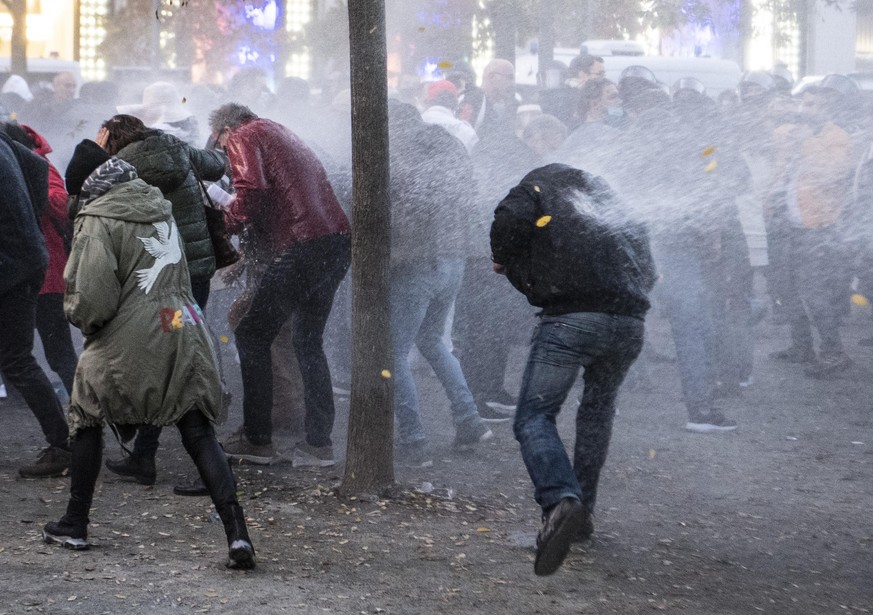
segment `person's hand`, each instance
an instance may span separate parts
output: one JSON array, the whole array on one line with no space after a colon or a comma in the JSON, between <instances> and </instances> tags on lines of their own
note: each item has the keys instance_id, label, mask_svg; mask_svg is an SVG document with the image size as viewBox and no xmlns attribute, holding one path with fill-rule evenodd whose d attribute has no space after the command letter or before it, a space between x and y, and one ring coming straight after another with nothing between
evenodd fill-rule
<instances>
[{"instance_id":1,"label":"person's hand","mask_svg":"<svg viewBox=\"0 0 873 615\"><path fill-rule=\"evenodd\" d=\"M232 286L239 282L245 270L244 259L241 259L240 261L222 270L219 274L223 283L227 286Z\"/></svg>"},{"instance_id":2,"label":"person's hand","mask_svg":"<svg viewBox=\"0 0 873 615\"><path fill-rule=\"evenodd\" d=\"M99 146L105 150L108 142L109 135L109 131L105 127L101 127L97 134L95 141Z\"/></svg>"}]
</instances>

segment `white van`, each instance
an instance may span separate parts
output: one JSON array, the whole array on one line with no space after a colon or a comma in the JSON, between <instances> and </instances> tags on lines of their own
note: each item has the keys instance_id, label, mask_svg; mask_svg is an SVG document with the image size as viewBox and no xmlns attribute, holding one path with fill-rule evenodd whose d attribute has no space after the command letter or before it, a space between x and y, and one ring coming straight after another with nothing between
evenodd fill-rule
<instances>
[{"instance_id":1,"label":"white van","mask_svg":"<svg viewBox=\"0 0 873 615\"><path fill-rule=\"evenodd\" d=\"M659 81L672 87L675 82L684 77L694 77L703 83L709 96L715 100L722 92L735 90L739 84L742 77L742 72L738 64L733 61L713 58L658 56L628 57L614 56L605 59L606 78L617 82L623 70L630 66L639 65L650 69Z\"/></svg>"}]
</instances>

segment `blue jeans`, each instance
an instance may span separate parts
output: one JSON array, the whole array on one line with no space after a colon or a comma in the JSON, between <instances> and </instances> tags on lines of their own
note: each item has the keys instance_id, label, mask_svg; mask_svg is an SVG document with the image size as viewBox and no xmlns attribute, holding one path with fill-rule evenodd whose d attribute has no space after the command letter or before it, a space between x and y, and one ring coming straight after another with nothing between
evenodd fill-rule
<instances>
[{"instance_id":1,"label":"blue jeans","mask_svg":"<svg viewBox=\"0 0 873 615\"><path fill-rule=\"evenodd\" d=\"M715 372L716 333L712 321L712 309L706 289L704 268L699 256L692 254L688 247L672 245L655 245L655 255L659 271L663 272L663 280L660 289L667 308L667 317L670 323L676 351L678 369L685 403L689 413L708 411L712 404L716 379Z\"/></svg>"},{"instance_id":2,"label":"blue jeans","mask_svg":"<svg viewBox=\"0 0 873 615\"><path fill-rule=\"evenodd\" d=\"M420 443L426 439L421 419L417 392L408 356L414 344L431 366L445 390L450 403L454 424L457 426L477 416L476 406L458 361L445 344L443 337L448 315L460 288L464 266L463 259L441 258L426 264L406 264L393 267L391 271L391 299L390 303L394 364L395 412L398 422L399 443L407 444Z\"/></svg>"},{"instance_id":3,"label":"blue jeans","mask_svg":"<svg viewBox=\"0 0 873 615\"><path fill-rule=\"evenodd\" d=\"M644 322L638 318L601 313L585 312L543 317L534 334L530 353L523 377L514 426L515 436L520 445L522 456L535 488L535 500L546 511L565 497L577 497L589 511L593 511L600 471L607 457L618 390L630 367L639 354L643 344ZM572 467L556 427L556 418L577 377L580 367L584 368L584 391L578 407L576 422L576 440Z\"/></svg>"}]
</instances>

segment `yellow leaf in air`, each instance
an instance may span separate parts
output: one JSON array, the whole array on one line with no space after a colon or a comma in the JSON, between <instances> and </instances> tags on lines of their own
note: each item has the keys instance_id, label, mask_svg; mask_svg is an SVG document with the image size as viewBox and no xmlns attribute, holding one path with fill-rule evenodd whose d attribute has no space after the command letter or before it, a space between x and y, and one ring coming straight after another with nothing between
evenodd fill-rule
<instances>
[{"instance_id":1,"label":"yellow leaf in air","mask_svg":"<svg viewBox=\"0 0 873 615\"><path fill-rule=\"evenodd\" d=\"M445 61L440 61L438 64L438 68L442 70L446 70L451 69L453 65L451 62Z\"/></svg>"},{"instance_id":2,"label":"yellow leaf in air","mask_svg":"<svg viewBox=\"0 0 873 615\"><path fill-rule=\"evenodd\" d=\"M714 154L716 150L716 146L712 146L703 150L702 154L701 155L705 157Z\"/></svg>"},{"instance_id":3,"label":"yellow leaf in air","mask_svg":"<svg viewBox=\"0 0 873 615\"><path fill-rule=\"evenodd\" d=\"M854 305L861 306L865 306L869 305L869 300L865 296L856 293L851 296L851 301Z\"/></svg>"},{"instance_id":4,"label":"yellow leaf in air","mask_svg":"<svg viewBox=\"0 0 873 615\"><path fill-rule=\"evenodd\" d=\"M381 371L381 375L382 377L387 379L391 378L391 374L390 370L386 369L384 369Z\"/></svg>"},{"instance_id":5,"label":"yellow leaf in air","mask_svg":"<svg viewBox=\"0 0 873 615\"><path fill-rule=\"evenodd\" d=\"M222 334L219 338L220 342L224 343L228 343L229 342L229 338L227 336L223 335Z\"/></svg>"},{"instance_id":6,"label":"yellow leaf in air","mask_svg":"<svg viewBox=\"0 0 873 615\"><path fill-rule=\"evenodd\" d=\"M536 220L536 226L540 228L545 227L551 221L552 217L548 215L545 215Z\"/></svg>"},{"instance_id":7,"label":"yellow leaf in air","mask_svg":"<svg viewBox=\"0 0 873 615\"><path fill-rule=\"evenodd\" d=\"M714 172L716 170L718 165L716 160L713 160L708 163L704 170L708 173Z\"/></svg>"}]
</instances>

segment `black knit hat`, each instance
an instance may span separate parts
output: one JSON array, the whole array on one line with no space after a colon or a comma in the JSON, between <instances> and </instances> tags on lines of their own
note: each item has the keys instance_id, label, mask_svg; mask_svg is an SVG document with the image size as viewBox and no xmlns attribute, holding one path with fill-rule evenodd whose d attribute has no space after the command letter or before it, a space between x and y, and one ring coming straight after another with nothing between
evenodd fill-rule
<instances>
[{"instance_id":1,"label":"black knit hat","mask_svg":"<svg viewBox=\"0 0 873 615\"><path fill-rule=\"evenodd\" d=\"M92 172L112 157L94 141L86 139L77 145L66 170L65 179L67 192L72 195L78 195L85 181Z\"/></svg>"}]
</instances>

